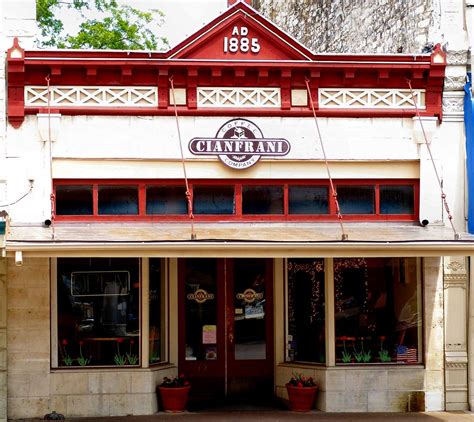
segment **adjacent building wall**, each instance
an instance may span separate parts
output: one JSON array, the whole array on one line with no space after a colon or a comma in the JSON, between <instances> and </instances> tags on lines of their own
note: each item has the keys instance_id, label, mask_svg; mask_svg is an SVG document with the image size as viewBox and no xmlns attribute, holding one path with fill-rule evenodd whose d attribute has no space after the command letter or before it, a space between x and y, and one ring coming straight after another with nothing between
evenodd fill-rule
<instances>
[{"instance_id":1,"label":"adjacent building wall","mask_svg":"<svg viewBox=\"0 0 474 422\"><path fill-rule=\"evenodd\" d=\"M419 53L427 42L433 41L434 33L439 24L441 5L441 0L412 0L408 1L392 0L342 0L338 1L326 0L317 1L311 0L254 0L254 7L272 21L290 33L303 44L316 52L355 53Z\"/></svg>"}]
</instances>

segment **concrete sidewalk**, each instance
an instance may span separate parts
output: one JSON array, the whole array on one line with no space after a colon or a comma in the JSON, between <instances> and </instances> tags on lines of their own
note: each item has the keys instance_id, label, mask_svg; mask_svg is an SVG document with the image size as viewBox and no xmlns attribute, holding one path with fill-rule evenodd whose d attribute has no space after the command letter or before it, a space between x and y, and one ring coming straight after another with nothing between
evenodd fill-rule
<instances>
[{"instance_id":1,"label":"concrete sidewalk","mask_svg":"<svg viewBox=\"0 0 474 422\"><path fill-rule=\"evenodd\" d=\"M258 411L216 411L188 412L177 414L158 413L154 415L144 416L135 416L92 418L71 418L65 420L80 422L142 422L183 421L187 422L196 421L233 421L237 422L248 421L266 421L270 422L289 421L307 421L311 420L319 422L334 422L338 421L355 422L369 421L374 422L378 421L389 422L439 422L443 421L450 422L474 422L474 413L462 412L405 413L333 413L311 412L302 414L283 410L260 410ZM16 422L38 422L39 419L21 419Z\"/></svg>"}]
</instances>

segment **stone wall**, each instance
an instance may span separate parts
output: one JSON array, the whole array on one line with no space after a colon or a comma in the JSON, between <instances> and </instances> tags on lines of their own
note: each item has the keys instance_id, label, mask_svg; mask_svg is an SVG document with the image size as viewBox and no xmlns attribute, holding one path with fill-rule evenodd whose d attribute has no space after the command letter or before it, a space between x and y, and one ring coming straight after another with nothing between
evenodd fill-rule
<instances>
[{"instance_id":1,"label":"stone wall","mask_svg":"<svg viewBox=\"0 0 474 422\"><path fill-rule=\"evenodd\" d=\"M6 422L7 418L7 329L6 331L7 323L7 303L6 266L6 259L0 256L0 422Z\"/></svg>"},{"instance_id":2,"label":"stone wall","mask_svg":"<svg viewBox=\"0 0 474 422\"><path fill-rule=\"evenodd\" d=\"M438 27L440 8L437 0L412 0L408 1L392 0L318 0L254 0L253 5L261 13L315 52L356 53L419 53L427 42L433 41L433 30Z\"/></svg>"},{"instance_id":3,"label":"stone wall","mask_svg":"<svg viewBox=\"0 0 474 422\"><path fill-rule=\"evenodd\" d=\"M12 419L42 417L53 410L69 417L89 417L152 414L158 410L155 388L165 376L171 377L176 375L176 367L172 365L161 365L155 368L131 369L51 370L51 351L50 260L46 258L32 258L28 257L21 266L16 266L13 259L8 259L8 306L1 288L5 286L5 277L2 273L2 262L0 258L0 311L5 313L8 308L8 353L5 349L6 344L2 336L6 323L0 312L0 383L6 379L5 366L5 354L8 360L8 417ZM6 410L0 394L0 412ZM6 417L2 419L0 414L0 422L6 422Z\"/></svg>"}]
</instances>

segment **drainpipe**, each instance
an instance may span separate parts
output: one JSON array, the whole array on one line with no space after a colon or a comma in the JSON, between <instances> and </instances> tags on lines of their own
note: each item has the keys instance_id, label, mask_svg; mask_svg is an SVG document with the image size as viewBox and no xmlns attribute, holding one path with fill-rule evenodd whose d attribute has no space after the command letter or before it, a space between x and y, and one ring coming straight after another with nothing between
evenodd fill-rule
<instances>
[{"instance_id":1,"label":"drainpipe","mask_svg":"<svg viewBox=\"0 0 474 422\"><path fill-rule=\"evenodd\" d=\"M464 88L465 92L464 105L464 118L466 137L466 161L467 189L468 205L467 203L468 233L474 233L474 104L474 100L472 92L472 76L469 72L467 75L467 81ZM473 285L474 273L474 261L471 255L469 262L469 268L468 299L469 306L468 307L468 400L470 411L474 410L474 364L474 334L474 298L471 287Z\"/></svg>"}]
</instances>

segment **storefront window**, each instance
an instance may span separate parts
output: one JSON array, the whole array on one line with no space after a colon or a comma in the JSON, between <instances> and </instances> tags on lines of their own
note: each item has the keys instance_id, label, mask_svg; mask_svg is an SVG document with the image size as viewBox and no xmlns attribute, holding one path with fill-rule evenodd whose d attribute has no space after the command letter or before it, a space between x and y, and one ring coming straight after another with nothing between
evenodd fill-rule
<instances>
[{"instance_id":1,"label":"storefront window","mask_svg":"<svg viewBox=\"0 0 474 422\"><path fill-rule=\"evenodd\" d=\"M342 214L375 214L375 190L374 186L338 186L337 189L338 200Z\"/></svg>"},{"instance_id":2,"label":"storefront window","mask_svg":"<svg viewBox=\"0 0 474 422\"><path fill-rule=\"evenodd\" d=\"M56 213L59 215L93 215L93 192L92 185L60 185L55 188L56 202Z\"/></svg>"},{"instance_id":3,"label":"storefront window","mask_svg":"<svg viewBox=\"0 0 474 422\"><path fill-rule=\"evenodd\" d=\"M187 203L185 194L186 190L184 186L146 186L146 214L151 215L157 214L158 215L176 215L187 214Z\"/></svg>"},{"instance_id":4,"label":"storefront window","mask_svg":"<svg viewBox=\"0 0 474 422\"><path fill-rule=\"evenodd\" d=\"M403 214L414 214L414 197L413 186L409 185L405 186L388 185L386 186L382 185L380 188L380 214L394 214L398 215Z\"/></svg>"},{"instance_id":5,"label":"storefront window","mask_svg":"<svg viewBox=\"0 0 474 422\"><path fill-rule=\"evenodd\" d=\"M59 258L57 262L57 309L58 331L58 363L60 367L111 366L134 366L140 364L140 281L139 260L135 258Z\"/></svg>"},{"instance_id":6,"label":"storefront window","mask_svg":"<svg viewBox=\"0 0 474 422\"><path fill-rule=\"evenodd\" d=\"M154 364L159 363L165 360L164 340L164 335L166 327L165 311L165 277L163 259L159 258L150 258L149 261L149 363Z\"/></svg>"},{"instance_id":7,"label":"storefront window","mask_svg":"<svg viewBox=\"0 0 474 422\"><path fill-rule=\"evenodd\" d=\"M267 214L283 214L284 205L283 202L284 197L283 192L283 186L242 186L242 212L244 215Z\"/></svg>"},{"instance_id":8,"label":"storefront window","mask_svg":"<svg viewBox=\"0 0 474 422\"><path fill-rule=\"evenodd\" d=\"M213 214L217 215L222 214L233 214L235 210L234 197L234 186L195 186L193 190L193 203L194 201L193 209L195 214Z\"/></svg>"},{"instance_id":9,"label":"storefront window","mask_svg":"<svg viewBox=\"0 0 474 422\"><path fill-rule=\"evenodd\" d=\"M417 272L417 258L347 258L345 259L334 259L335 328L336 332L336 363L343 364L397 363L414 364L421 362L421 285Z\"/></svg>"},{"instance_id":10,"label":"storefront window","mask_svg":"<svg viewBox=\"0 0 474 422\"><path fill-rule=\"evenodd\" d=\"M288 259L288 316L287 357L289 361L301 361L321 363L325 363L325 300L324 277L324 259Z\"/></svg>"},{"instance_id":11,"label":"storefront window","mask_svg":"<svg viewBox=\"0 0 474 422\"><path fill-rule=\"evenodd\" d=\"M98 193L98 211L99 215L133 215L138 214L138 186L99 186Z\"/></svg>"}]
</instances>

